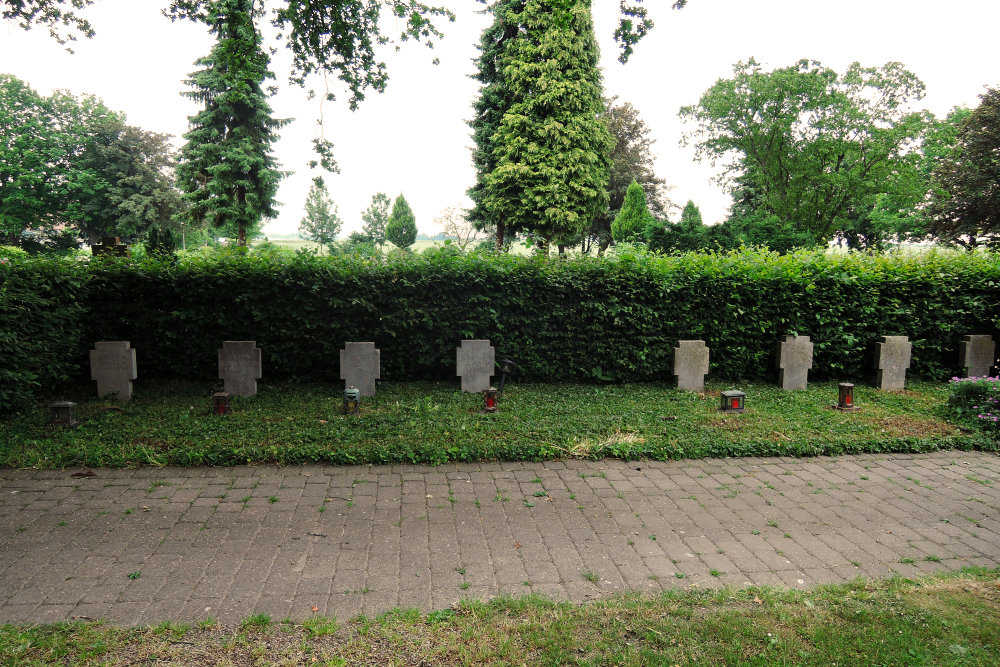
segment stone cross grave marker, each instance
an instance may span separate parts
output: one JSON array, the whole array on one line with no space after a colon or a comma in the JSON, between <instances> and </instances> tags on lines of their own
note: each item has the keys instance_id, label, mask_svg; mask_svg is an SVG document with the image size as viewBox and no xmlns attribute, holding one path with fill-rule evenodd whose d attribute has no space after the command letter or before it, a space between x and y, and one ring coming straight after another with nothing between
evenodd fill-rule
<instances>
[{"instance_id":1,"label":"stone cross grave marker","mask_svg":"<svg viewBox=\"0 0 1000 667\"><path fill-rule=\"evenodd\" d=\"M808 336L796 336L786 335L783 341L779 342L778 349L779 383L783 390L806 390L808 381L808 372L813 366L813 344Z\"/></svg>"},{"instance_id":2,"label":"stone cross grave marker","mask_svg":"<svg viewBox=\"0 0 1000 667\"><path fill-rule=\"evenodd\" d=\"M115 392L117 400L124 402L130 401L132 396L132 381L137 378L136 354L134 349L130 347L129 341L114 341L112 342L96 342L94 349L90 351L91 379L96 380L98 396L104 397Z\"/></svg>"},{"instance_id":3,"label":"stone cross grave marker","mask_svg":"<svg viewBox=\"0 0 1000 667\"><path fill-rule=\"evenodd\" d=\"M912 345L906 336L886 336L876 343L876 387L883 390L898 391L904 389L906 372L910 364Z\"/></svg>"},{"instance_id":4,"label":"stone cross grave marker","mask_svg":"<svg viewBox=\"0 0 1000 667\"><path fill-rule=\"evenodd\" d=\"M375 380L380 378L380 350L375 348L374 342L347 342L344 349L340 351L340 378L345 381L345 389L352 386L358 388L363 396L374 396L376 392Z\"/></svg>"},{"instance_id":5,"label":"stone cross grave marker","mask_svg":"<svg viewBox=\"0 0 1000 667\"><path fill-rule=\"evenodd\" d=\"M960 343L959 351L960 357L960 366L966 370L966 377L988 377L996 359L996 345L991 335L965 335Z\"/></svg>"},{"instance_id":6,"label":"stone cross grave marker","mask_svg":"<svg viewBox=\"0 0 1000 667\"><path fill-rule=\"evenodd\" d=\"M677 379L677 385L678 389L700 392L704 391L704 379L708 372L709 364L709 350L703 340L681 340L678 347L674 348L673 372Z\"/></svg>"},{"instance_id":7,"label":"stone cross grave marker","mask_svg":"<svg viewBox=\"0 0 1000 667\"><path fill-rule=\"evenodd\" d=\"M490 340L462 340L460 347L456 348L456 375L462 377L462 391L473 393L481 392L490 386L491 378L495 370L495 350L490 344Z\"/></svg>"},{"instance_id":8,"label":"stone cross grave marker","mask_svg":"<svg viewBox=\"0 0 1000 667\"><path fill-rule=\"evenodd\" d=\"M251 397L257 393L257 385L256 380L262 378L262 362L261 349L256 347L256 341L224 341L222 349L218 349L219 377L224 380L225 391L233 395Z\"/></svg>"}]
</instances>

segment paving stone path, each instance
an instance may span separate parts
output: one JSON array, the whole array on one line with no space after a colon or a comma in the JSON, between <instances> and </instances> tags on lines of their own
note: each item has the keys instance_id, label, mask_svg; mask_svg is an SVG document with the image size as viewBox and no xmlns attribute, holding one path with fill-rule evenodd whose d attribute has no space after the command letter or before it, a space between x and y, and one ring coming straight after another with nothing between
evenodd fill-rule
<instances>
[{"instance_id":1,"label":"paving stone path","mask_svg":"<svg viewBox=\"0 0 1000 667\"><path fill-rule=\"evenodd\" d=\"M81 476L81 470L0 471L0 622L48 622L77 618L103 618L126 625L198 621L210 615L224 624L235 624L255 612L300 620L318 614L341 617L376 614L397 606L428 610L450 606L459 599L534 592L578 602L620 590L658 591L675 587L762 584L801 587L862 577L907 576L972 565L1000 568L1000 459L995 454L951 451L922 455L870 455L807 459L763 458L667 462L580 461L426 466L173 468L94 471L94 476Z\"/></svg>"}]
</instances>

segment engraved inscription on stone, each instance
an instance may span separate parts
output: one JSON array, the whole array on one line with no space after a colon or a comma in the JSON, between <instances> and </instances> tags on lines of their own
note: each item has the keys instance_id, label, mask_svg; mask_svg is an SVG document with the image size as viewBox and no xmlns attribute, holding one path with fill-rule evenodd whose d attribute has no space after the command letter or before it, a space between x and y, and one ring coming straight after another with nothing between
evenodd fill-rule
<instances>
[{"instance_id":1,"label":"engraved inscription on stone","mask_svg":"<svg viewBox=\"0 0 1000 667\"><path fill-rule=\"evenodd\" d=\"M376 392L376 380L380 378L380 350L375 348L374 342L347 342L344 349L340 351L340 378L345 381L345 389L351 386L358 388L363 396L374 396Z\"/></svg>"},{"instance_id":2,"label":"engraved inscription on stone","mask_svg":"<svg viewBox=\"0 0 1000 667\"><path fill-rule=\"evenodd\" d=\"M261 349L257 348L255 341L224 341L222 349L218 349L219 377L224 380L225 391L235 396L252 397L257 393L256 380L262 378L262 362Z\"/></svg>"},{"instance_id":3,"label":"engraved inscription on stone","mask_svg":"<svg viewBox=\"0 0 1000 667\"><path fill-rule=\"evenodd\" d=\"M90 351L91 378L97 381L97 391L99 397L103 397L114 393L117 400L124 402L131 400L132 394L132 381L137 378L135 350L131 348L129 341L116 341L112 342L97 342L94 349Z\"/></svg>"},{"instance_id":4,"label":"engraved inscription on stone","mask_svg":"<svg viewBox=\"0 0 1000 667\"><path fill-rule=\"evenodd\" d=\"M490 386L491 379L495 369L495 350L490 344L490 340L463 340L460 347L456 348L456 374L462 378L462 390L466 392L475 393L481 392Z\"/></svg>"},{"instance_id":5,"label":"engraved inscription on stone","mask_svg":"<svg viewBox=\"0 0 1000 667\"><path fill-rule=\"evenodd\" d=\"M709 364L709 350L703 340L682 340L674 350L673 374L677 377L677 387L680 389L700 392L704 391L704 379L708 372Z\"/></svg>"},{"instance_id":6,"label":"engraved inscription on stone","mask_svg":"<svg viewBox=\"0 0 1000 667\"><path fill-rule=\"evenodd\" d=\"M960 343L959 351L960 357L960 365L965 371L966 377L982 377L989 376L996 360L996 345L991 335L965 335Z\"/></svg>"},{"instance_id":7,"label":"engraved inscription on stone","mask_svg":"<svg viewBox=\"0 0 1000 667\"><path fill-rule=\"evenodd\" d=\"M808 372L813 366L813 344L808 336L796 336L786 335L783 341L778 344L779 383L784 390L806 390L808 381Z\"/></svg>"},{"instance_id":8,"label":"engraved inscription on stone","mask_svg":"<svg viewBox=\"0 0 1000 667\"><path fill-rule=\"evenodd\" d=\"M885 336L877 343L875 356L877 369L875 383L876 387L883 390L898 391L904 389L906 372L910 364L911 354L911 344L906 336Z\"/></svg>"}]
</instances>

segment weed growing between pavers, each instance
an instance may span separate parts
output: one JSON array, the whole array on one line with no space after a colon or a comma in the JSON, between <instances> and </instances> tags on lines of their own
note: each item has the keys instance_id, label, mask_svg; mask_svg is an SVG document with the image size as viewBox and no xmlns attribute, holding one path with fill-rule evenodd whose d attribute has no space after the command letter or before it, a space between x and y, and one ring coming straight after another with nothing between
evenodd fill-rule
<instances>
[{"instance_id":1,"label":"weed growing between pavers","mask_svg":"<svg viewBox=\"0 0 1000 667\"><path fill-rule=\"evenodd\" d=\"M555 603L537 595L470 602L425 614L412 610L395 610L376 616L343 620L315 617L299 622L275 621L264 615L251 616L237 628L220 627L210 618L194 627L167 622L150 628L124 629L97 622L28 626L0 625L0 663L13 665L68 664L80 665L183 664L326 664L337 665L482 664L486 665L529 664L650 665L673 664L771 664L990 665L1000 663L1000 570L971 569L914 580L857 581L804 591L764 588L712 591L674 591L655 596L626 594L587 604Z\"/></svg>"},{"instance_id":2,"label":"weed growing between pavers","mask_svg":"<svg viewBox=\"0 0 1000 667\"><path fill-rule=\"evenodd\" d=\"M829 408L836 399L835 383L817 383L805 391L785 392L772 385L747 385L748 412L721 416L712 393L727 385L709 383L706 395L684 392L661 385L511 385L505 392L498 414L479 414L480 396L459 393L448 383L388 383L363 406L361 416L339 415L339 394L332 385L263 385L259 394L251 399L233 398L233 415L211 415L204 384L145 382L122 412L104 410L111 404L75 395L81 427L65 430L50 426L44 405L9 418L0 430L0 465L19 467L166 465L227 465L263 462L294 464L325 462L338 464L496 460L543 460L570 456L668 459L719 456L807 455L876 452L923 452L946 448L998 448L1000 444L973 432L963 432L943 419L947 385L914 382L906 392L889 393L861 387L857 391L858 413L844 413Z\"/></svg>"}]
</instances>

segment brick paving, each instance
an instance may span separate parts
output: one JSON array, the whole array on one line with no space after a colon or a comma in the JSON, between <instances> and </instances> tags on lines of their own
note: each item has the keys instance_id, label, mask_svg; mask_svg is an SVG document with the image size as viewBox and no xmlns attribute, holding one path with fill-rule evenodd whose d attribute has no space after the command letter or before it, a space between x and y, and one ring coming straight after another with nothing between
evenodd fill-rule
<instances>
[{"instance_id":1,"label":"brick paving","mask_svg":"<svg viewBox=\"0 0 1000 667\"><path fill-rule=\"evenodd\" d=\"M535 592L557 599L582 601L625 590L656 592L672 588L760 584L801 587L865 577L909 576L972 565L1000 568L1000 458L991 453L951 451L920 455L869 455L807 459L761 458L666 462L578 461L421 466L174 468L97 470L87 478L77 469L38 471L0 470L0 622L28 623L101 618L126 625L197 621L209 616L232 625L255 613L286 617L373 615L398 606L427 610L448 607L460 599Z\"/></svg>"}]
</instances>

